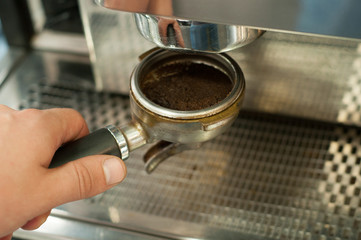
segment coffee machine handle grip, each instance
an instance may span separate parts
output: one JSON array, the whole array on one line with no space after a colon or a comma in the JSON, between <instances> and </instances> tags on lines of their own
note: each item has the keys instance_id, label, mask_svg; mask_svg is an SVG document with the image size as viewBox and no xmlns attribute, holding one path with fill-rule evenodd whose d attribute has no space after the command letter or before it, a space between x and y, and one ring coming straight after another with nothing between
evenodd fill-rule
<instances>
[{"instance_id":1,"label":"coffee machine handle grip","mask_svg":"<svg viewBox=\"0 0 361 240\"><path fill-rule=\"evenodd\" d=\"M72 142L66 144L61 147L56 151L50 164L48 168L54 168L69 162L86 156L103 154L112 155L119 157L123 160L126 160L129 156L129 152L128 148L127 143L122 133L119 129L111 125L107 127L99 129L82 138L76 140Z\"/></svg>"}]
</instances>

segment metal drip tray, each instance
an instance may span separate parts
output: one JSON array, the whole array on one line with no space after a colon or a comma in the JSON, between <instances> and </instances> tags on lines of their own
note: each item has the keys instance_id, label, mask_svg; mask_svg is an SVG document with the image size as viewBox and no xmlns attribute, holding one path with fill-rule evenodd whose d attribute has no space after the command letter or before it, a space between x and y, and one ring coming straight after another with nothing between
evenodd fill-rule
<instances>
[{"instance_id":1,"label":"metal drip tray","mask_svg":"<svg viewBox=\"0 0 361 240\"><path fill-rule=\"evenodd\" d=\"M57 216L150 234L154 236L183 239L361 239L361 128L333 122L319 121L255 111L244 110L229 131L206 144L199 150L185 152L166 161L151 175L145 174L142 156L146 149L137 150L126 163L128 168L128 175L125 181L112 189L93 198L61 206L53 213ZM99 93L88 90L80 90L72 85L63 85L35 84L30 89L24 107L48 108L61 106L74 108L81 112L92 130L110 123L121 125L129 119L128 98L115 94Z\"/></svg>"}]
</instances>

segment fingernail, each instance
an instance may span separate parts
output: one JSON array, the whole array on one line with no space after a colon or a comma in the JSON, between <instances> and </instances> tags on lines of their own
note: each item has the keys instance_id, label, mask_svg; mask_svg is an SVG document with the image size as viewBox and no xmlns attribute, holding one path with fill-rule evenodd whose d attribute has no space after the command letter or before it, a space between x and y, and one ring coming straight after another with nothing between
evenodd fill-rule
<instances>
[{"instance_id":1,"label":"fingernail","mask_svg":"<svg viewBox=\"0 0 361 240\"><path fill-rule=\"evenodd\" d=\"M107 185L111 185L120 182L124 179L125 175L125 170L123 166L124 166L120 161L119 159L115 158L111 158L104 161L103 166L105 176Z\"/></svg>"}]
</instances>

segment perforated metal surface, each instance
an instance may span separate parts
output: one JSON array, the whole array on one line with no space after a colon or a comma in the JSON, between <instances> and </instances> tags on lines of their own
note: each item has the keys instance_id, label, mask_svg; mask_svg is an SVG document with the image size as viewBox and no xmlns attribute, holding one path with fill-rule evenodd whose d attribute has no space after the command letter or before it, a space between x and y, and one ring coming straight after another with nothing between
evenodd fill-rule
<instances>
[{"instance_id":1,"label":"perforated metal surface","mask_svg":"<svg viewBox=\"0 0 361 240\"><path fill-rule=\"evenodd\" d=\"M143 171L142 155L146 149L134 152L127 163L128 176L123 183L99 196L83 201L84 205L107 209L111 215L112 210L121 215L123 211L129 211L140 216L138 225L133 226L153 233L158 231L163 235L174 236L178 225L185 222L229 232L226 238L241 239L249 239L249 235L255 237L277 239L361 239L361 128L339 125L338 123L322 122L251 111L242 111L238 119L228 132L207 143L199 150L185 152L166 161L150 176ZM110 123L122 124L129 119L128 99L123 96L79 90L73 86L63 85L51 86L46 84L34 85L24 107L32 107L45 108L59 106L72 107L82 112L92 130ZM140 226L142 217L159 217L163 219L169 219L170 223L162 229L152 229L152 225ZM124 227L116 216L110 216L108 222L119 227ZM175 237L199 237L192 235L192 231L183 231L183 235ZM92 220L97 220L95 215Z\"/></svg>"},{"instance_id":2,"label":"perforated metal surface","mask_svg":"<svg viewBox=\"0 0 361 240\"><path fill-rule=\"evenodd\" d=\"M359 43L294 35L267 33L264 36L245 48L230 52L231 56L240 64L246 79L247 89L244 107L250 109L283 114L330 121L338 121L359 124L360 120L359 112L360 106L359 102L361 75L361 48Z\"/></svg>"}]
</instances>

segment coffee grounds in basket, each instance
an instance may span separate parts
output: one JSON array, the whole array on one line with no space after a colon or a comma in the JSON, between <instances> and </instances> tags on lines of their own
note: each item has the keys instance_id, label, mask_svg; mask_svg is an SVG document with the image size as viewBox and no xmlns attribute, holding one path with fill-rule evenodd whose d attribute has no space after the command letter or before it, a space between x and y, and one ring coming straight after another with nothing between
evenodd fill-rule
<instances>
[{"instance_id":1,"label":"coffee grounds in basket","mask_svg":"<svg viewBox=\"0 0 361 240\"><path fill-rule=\"evenodd\" d=\"M197 63L184 62L180 63L176 63L160 67L147 74L139 86L149 100L163 107L176 110L185 111L197 110L204 109L216 104L226 98L232 89L232 82L226 74L216 68L203 64Z\"/></svg>"}]
</instances>

